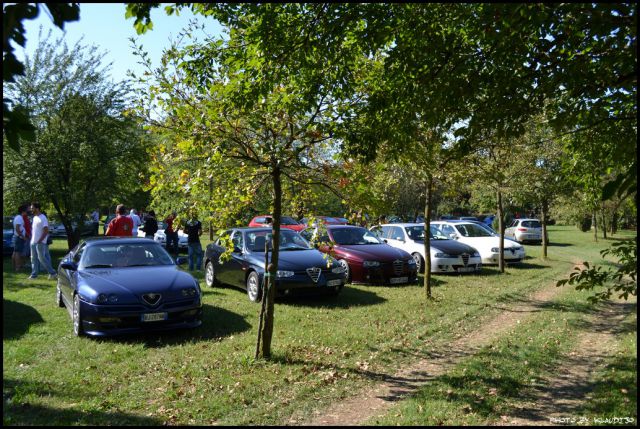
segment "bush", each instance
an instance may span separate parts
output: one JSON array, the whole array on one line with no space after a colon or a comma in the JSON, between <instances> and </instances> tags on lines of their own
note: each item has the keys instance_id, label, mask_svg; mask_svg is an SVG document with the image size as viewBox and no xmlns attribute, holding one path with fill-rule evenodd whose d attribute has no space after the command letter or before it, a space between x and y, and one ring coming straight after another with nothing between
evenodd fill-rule
<instances>
[{"instance_id":1,"label":"bush","mask_svg":"<svg viewBox=\"0 0 640 429\"><path fill-rule=\"evenodd\" d=\"M582 220L578 223L577 227L583 232L586 232L590 231L592 223L592 219L590 215L583 215Z\"/></svg>"}]
</instances>

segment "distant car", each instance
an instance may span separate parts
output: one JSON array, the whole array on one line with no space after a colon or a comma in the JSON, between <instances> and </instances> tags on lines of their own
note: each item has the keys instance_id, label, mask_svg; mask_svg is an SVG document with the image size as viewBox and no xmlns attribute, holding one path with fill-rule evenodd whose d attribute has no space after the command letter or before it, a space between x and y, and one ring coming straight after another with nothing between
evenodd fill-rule
<instances>
[{"instance_id":1,"label":"distant car","mask_svg":"<svg viewBox=\"0 0 640 429\"><path fill-rule=\"evenodd\" d=\"M444 236L434 225L430 227L430 247L431 273L454 273L479 272L482 267L481 257L477 250L470 246ZM383 241L391 246L401 249L411 254L416 262L417 270L422 273L425 268L425 223L400 223L398 224L385 224L371 228L372 232L376 233Z\"/></svg>"},{"instance_id":2,"label":"distant car","mask_svg":"<svg viewBox=\"0 0 640 429\"><path fill-rule=\"evenodd\" d=\"M13 239L14 229L13 222L13 218L8 216L3 218L3 255L10 255L14 252Z\"/></svg>"},{"instance_id":3,"label":"distant car","mask_svg":"<svg viewBox=\"0 0 640 429\"><path fill-rule=\"evenodd\" d=\"M281 216L281 228L285 228L293 230L299 232L305 229L306 225L298 222L290 216ZM250 222L248 226L251 227L272 227L272 215L261 215L259 216L255 216Z\"/></svg>"},{"instance_id":4,"label":"distant car","mask_svg":"<svg viewBox=\"0 0 640 429\"><path fill-rule=\"evenodd\" d=\"M294 231L282 228L280 232L280 248L276 281L276 296L285 296L303 294L324 294L337 295L345 285L345 273L341 265L331 257L326 257L308 243L304 238ZM230 258L220 264L220 255L226 251L220 239L206 247L203 263L205 274L205 283L211 288L218 282L246 289L249 300L256 302L261 300L265 275L265 243L273 230L264 227L254 228L231 228L226 233L232 240L234 248Z\"/></svg>"},{"instance_id":5,"label":"distant car","mask_svg":"<svg viewBox=\"0 0 640 429\"><path fill-rule=\"evenodd\" d=\"M507 237L511 238L520 243L527 242L531 242L542 243L542 223L537 219L514 219L512 223L505 230L505 238Z\"/></svg>"},{"instance_id":6,"label":"distant car","mask_svg":"<svg viewBox=\"0 0 640 429\"><path fill-rule=\"evenodd\" d=\"M464 221L434 221L431 224L440 230L445 236L473 247L480 253L483 264L499 264L499 255L500 237L496 234L490 232L486 227L474 222ZM504 258L506 263L513 263L522 261L525 256L525 251L523 247L517 243L508 239L504 239Z\"/></svg>"},{"instance_id":7,"label":"distant car","mask_svg":"<svg viewBox=\"0 0 640 429\"><path fill-rule=\"evenodd\" d=\"M165 231L167 226L167 224L162 221L158 221L158 230L154 235L153 240L161 245L166 248L166 235ZM188 235L186 234L180 229L178 232L178 250L186 250L188 247ZM146 237L145 232L140 229L138 231L138 237Z\"/></svg>"},{"instance_id":8,"label":"distant car","mask_svg":"<svg viewBox=\"0 0 640 429\"><path fill-rule=\"evenodd\" d=\"M56 302L61 307L66 307L73 321L73 331L75 335L106 336L138 332L182 328L193 328L200 326L202 313L201 292L198 282L192 275L178 269L173 259L159 244L147 239L115 237L101 237L81 241L76 247L63 258L58 267L58 280L56 290Z\"/></svg>"},{"instance_id":9,"label":"distant car","mask_svg":"<svg viewBox=\"0 0 640 429\"><path fill-rule=\"evenodd\" d=\"M344 218L339 218L327 216L315 216L315 219L318 220L327 225L344 225L348 224L348 220ZM316 222L309 224L310 219L305 217L306 218L301 219L300 223L306 226L316 226Z\"/></svg>"},{"instance_id":10,"label":"distant car","mask_svg":"<svg viewBox=\"0 0 640 429\"><path fill-rule=\"evenodd\" d=\"M458 220L473 221L479 221L477 217L471 216L462 216L458 218L460 219Z\"/></svg>"},{"instance_id":11,"label":"distant car","mask_svg":"<svg viewBox=\"0 0 640 429\"><path fill-rule=\"evenodd\" d=\"M64 225L60 222L50 222L49 227L49 232L52 237L67 237L67 233ZM94 232L94 223L90 220L83 220L82 228L80 232L80 236L92 236ZM72 227L75 231L77 228L77 222L73 221L72 223Z\"/></svg>"},{"instance_id":12,"label":"distant car","mask_svg":"<svg viewBox=\"0 0 640 429\"><path fill-rule=\"evenodd\" d=\"M345 270L348 282L368 284L396 284L409 283L417 281L417 269L415 261L411 255L403 250L395 248L383 242L372 233L363 227L346 225L329 225L324 228L315 228L311 227L302 232L303 237L307 238L316 243L320 251L330 254L341 263Z\"/></svg>"}]
</instances>

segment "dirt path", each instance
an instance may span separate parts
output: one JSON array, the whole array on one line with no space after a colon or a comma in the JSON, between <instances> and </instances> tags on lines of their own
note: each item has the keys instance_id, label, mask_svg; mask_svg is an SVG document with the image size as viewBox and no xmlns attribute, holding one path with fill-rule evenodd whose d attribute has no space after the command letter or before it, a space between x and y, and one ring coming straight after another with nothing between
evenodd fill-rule
<instances>
[{"instance_id":1,"label":"dirt path","mask_svg":"<svg viewBox=\"0 0 640 429\"><path fill-rule=\"evenodd\" d=\"M616 334L624 318L629 312L630 303L617 301L606 305L603 311L591 316L587 323L586 331L577 337L574 350L563 360L562 365L558 367L553 378L546 380L545 387L538 390L534 401L527 404L511 418L505 418L504 424L521 426L530 425L576 425L589 423L579 415L579 408L593 388L592 381L594 371L606 358L615 354L616 348Z\"/></svg>"},{"instance_id":2,"label":"dirt path","mask_svg":"<svg viewBox=\"0 0 640 429\"><path fill-rule=\"evenodd\" d=\"M444 352L431 354L428 358L401 369L395 374L386 376L382 382L370 389L361 392L356 396L333 405L330 409L316 411L314 416L302 423L297 419L292 419L289 424L321 426L345 426L362 424L371 418L382 415L399 400L414 392L425 383L445 373L464 358L474 354L491 341L515 326L534 312L539 311L541 306L552 300L564 290L552 284L535 293L527 300L511 308L505 308L503 312L471 333L467 333L450 344Z\"/></svg>"}]
</instances>

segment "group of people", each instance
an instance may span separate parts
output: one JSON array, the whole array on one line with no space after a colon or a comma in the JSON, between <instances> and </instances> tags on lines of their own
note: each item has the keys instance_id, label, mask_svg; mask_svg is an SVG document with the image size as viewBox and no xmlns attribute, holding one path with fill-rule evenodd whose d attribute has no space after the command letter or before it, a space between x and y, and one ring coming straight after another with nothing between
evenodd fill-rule
<instances>
[{"instance_id":1,"label":"group of people","mask_svg":"<svg viewBox=\"0 0 640 429\"><path fill-rule=\"evenodd\" d=\"M141 220L135 209L131 209L128 216L124 205L120 204L116 208L116 217L108 224L105 235L110 236L132 236L137 237L139 228L145 233L145 237L153 239L154 235L158 229L158 224L155 216L155 212L151 209ZM202 232L202 224L197 218L196 211L191 211L191 217L185 224L182 229L188 237L188 250L189 270L200 269L203 254L200 239ZM163 220L166 225L165 231L167 251L177 256L178 252L178 232L179 228L174 224L177 214L174 210Z\"/></svg>"},{"instance_id":2,"label":"group of people","mask_svg":"<svg viewBox=\"0 0 640 429\"><path fill-rule=\"evenodd\" d=\"M31 262L31 273L28 279L36 279L41 270L47 271L49 280L57 279L56 271L52 266L48 245L49 243L49 225L47 215L43 213L39 202L33 202L30 204L23 204L18 209L18 214L14 217L13 224L14 231L13 238L14 251L12 257L13 267L15 271L19 271L23 269L25 260L30 256ZM30 213L34 216L30 221L29 217Z\"/></svg>"}]
</instances>

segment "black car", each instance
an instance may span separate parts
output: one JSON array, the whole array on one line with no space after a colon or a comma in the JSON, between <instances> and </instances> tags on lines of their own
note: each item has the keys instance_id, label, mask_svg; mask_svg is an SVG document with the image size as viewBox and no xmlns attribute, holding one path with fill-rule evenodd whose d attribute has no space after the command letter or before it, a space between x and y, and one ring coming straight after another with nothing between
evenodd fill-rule
<instances>
[{"instance_id":1,"label":"black car","mask_svg":"<svg viewBox=\"0 0 640 429\"><path fill-rule=\"evenodd\" d=\"M212 288L217 282L246 289L249 299L254 302L260 302L265 275L265 241L270 240L271 228L251 227L249 228L235 228L227 231L225 235L233 241L234 249L229 258L220 262L220 256L225 252L221 239L207 246L203 260L203 267L205 271L205 283ZM295 231L282 228L280 232L280 247L276 286L276 296L285 296L297 294L338 294L345 284L345 274L341 265L331 257L324 255L313 247Z\"/></svg>"}]
</instances>

